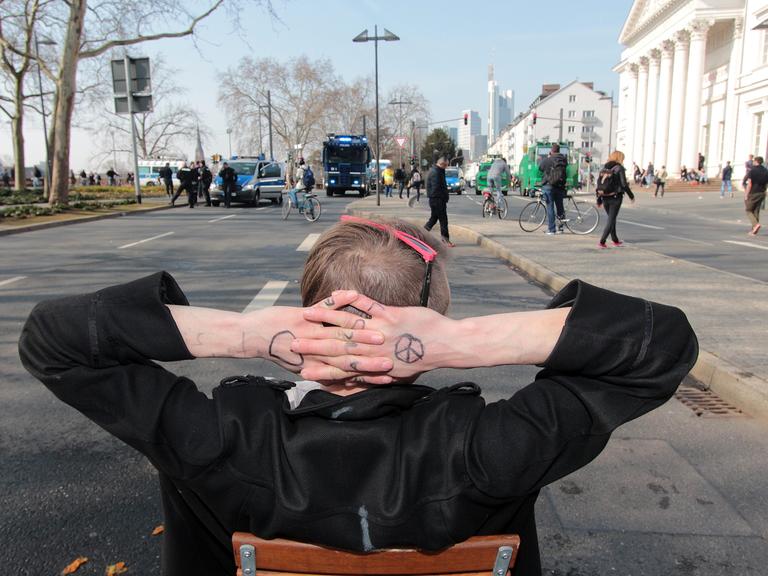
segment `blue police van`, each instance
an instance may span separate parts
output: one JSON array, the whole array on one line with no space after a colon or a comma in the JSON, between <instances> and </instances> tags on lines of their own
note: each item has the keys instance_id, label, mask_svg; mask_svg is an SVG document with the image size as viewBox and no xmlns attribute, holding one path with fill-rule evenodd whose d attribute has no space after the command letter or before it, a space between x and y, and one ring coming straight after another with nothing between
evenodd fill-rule
<instances>
[{"instance_id":1,"label":"blue police van","mask_svg":"<svg viewBox=\"0 0 768 576\"><path fill-rule=\"evenodd\" d=\"M366 168L371 159L371 151L366 137L357 135L341 135L329 134L326 140L323 144L322 159L325 176L325 187L327 196L332 196L337 193L343 194L348 190L356 191L361 197L367 194L367 188Z\"/></svg>"},{"instance_id":2,"label":"blue police van","mask_svg":"<svg viewBox=\"0 0 768 576\"><path fill-rule=\"evenodd\" d=\"M262 156L253 158L249 157L238 157L227 161L228 165L235 170L237 181L232 192L231 201L241 203L258 204L260 200L269 200L273 203L278 204L282 202L282 192L286 184L286 163L267 160ZM222 189L222 179L216 174L211 191L211 200L213 205L217 206L224 201L224 193Z\"/></svg>"}]
</instances>

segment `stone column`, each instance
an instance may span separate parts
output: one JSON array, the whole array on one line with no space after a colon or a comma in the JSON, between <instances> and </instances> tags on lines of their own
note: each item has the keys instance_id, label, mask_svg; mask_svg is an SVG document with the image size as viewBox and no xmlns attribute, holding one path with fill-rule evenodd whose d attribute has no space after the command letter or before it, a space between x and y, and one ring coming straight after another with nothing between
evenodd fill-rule
<instances>
[{"instance_id":1,"label":"stone column","mask_svg":"<svg viewBox=\"0 0 768 576\"><path fill-rule=\"evenodd\" d=\"M697 168L699 148L702 96L702 85L706 52L706 39L710 23L702 20L695 20L690 27L690 43L684 121L682 157L682 163L689 167Z\"/></svg>"},{"instance_id":2,"label":"stone column","mask_svg":"<svg viewBox=\"0 0 768 576\"><path fill-rule=\"evenodd\" d=\"M631 158L633 153L634 137L634 121L636 110L636 97L638 74L638 69L636 64L627 64L624 68L621 73L623 80L623 88L619 95L620 125L624 132L623 144L623 148L620 148L618 142L615 147L621 150L625 153L626 158Z\"/></svg>"},{"instance_id":3,"label":"stone column","mask_svg":"<svg viewBox=\"0 0 768 576\"><path fill-rule=\"evenodd\" d=\"M656 136L656 121L658 97L660 66L660 52L657 48L651 51L649 58L649 70L646 111L645 128L643 155L645 165L653 161L655 156Z\"/></svg>"},{"instance_id":4,"label":"stone column","mask_svg":"<svg viewBox=\"0 0 768 576\"><path fill-rule=\"evenodd\" d=\"M738 97L735 92L739 84L738 77L741 72L741 59L743 40L743 18L736 18L734 22L734 33L729 66L726 93L725 119L724 134L723 157L719 160L724 166L726 161L731 161L733 166L737 167L744 164L736 161L736 137L738 114Z\"/></svg>"},{"instance_id":5,"label":"stone column","mask_svg":"<svg viewBox=\"0 0 768 576\"><path fill-rule=\"evenodd\" d=\"M667 160L669 117L671 98L673 57L674 43L666 39L662 44L661 52L659 86L658 92L659 96L657 111L656 126L655 132L656 136L655 153L653 157L655 167L659 169L666 164Z\"/></svg>"},{"instance_id":6,"label":"stone column","mask_svg":"<svg viewBox=\"0 0 768 576\"><path fill-rule=\"evenodd\" d=\"M639 64L638 83L635 111L633 157L626 159L630 162L635 162L642 166L645 161L642 155L644 151L645 119L646 115L649 62L647 57L642 57Z\"/></svg>"},{"instance_id":7,"label":"stone column","mask_svg":"<svg viewBox=\"0 0 768 576\"><path fill-rule=\"evenodd\" d=\"M685 108L688 61L689 35L687 31L681 31L675 34L675 43L673 67L668 134L667 168L670 174L679 176L681 165L681 153L683 129L683 112Z\"/></svg>"}]
</instances>

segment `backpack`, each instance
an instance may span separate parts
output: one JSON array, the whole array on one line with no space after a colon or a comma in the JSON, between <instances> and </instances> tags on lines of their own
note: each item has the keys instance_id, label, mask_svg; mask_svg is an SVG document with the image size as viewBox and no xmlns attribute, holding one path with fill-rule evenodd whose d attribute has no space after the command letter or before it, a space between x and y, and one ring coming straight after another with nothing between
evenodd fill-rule
<instances>
[{"instance_id":1,"label":"backpack","mask_svg":"<svg viewBox=\"0 0 768 576\"><path fill-rule=\"evenodd\" d=\"M598 196L614 196L618 193L619 187L619 181L618 173L613 168L603 167L599 172L596 185L596 189Z\"/></svg>"},{"instance_id":2,"label":"backpack","mask_svg":"<svg viewBox=\"0 0 768 576\"><path fill-rule=\"evenodd\" d=\"M302 179L302 183L305 189L313 189L316 183L315 178L313 172L308 165L305 169Z\"/></svg>"},{"instance_id":3,"label":"backpack","mask_svg":"<svg viewBox=\"0 0 768 576\"><path fill-rule=\"evenodd\" d=\"M421 174L418 172L414 172L412 175L411 179L413 183L417 183L421 182Z\"/></svg>"},{"instance_id":4,"label":"backpack","mask_svg":"<svg viewBox=\"0 0 768 576\"><path fill-rule=\"evenodd\" d=\"M559 188L565 188L567 182L566 165L561 158L555 158L547 174L547 181L551 186Z\"/></svg>"}]
</instances>

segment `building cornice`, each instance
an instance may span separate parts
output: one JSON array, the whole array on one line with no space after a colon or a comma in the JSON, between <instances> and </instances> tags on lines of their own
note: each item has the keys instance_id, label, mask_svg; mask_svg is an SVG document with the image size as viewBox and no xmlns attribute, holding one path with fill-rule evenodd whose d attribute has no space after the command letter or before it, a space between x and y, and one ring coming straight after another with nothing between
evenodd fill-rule
<instances>
[{"instance_id":1,"label":"building cornice","mask_svg":"<svg viewBox=\"0 0 768 576\"><path fill-rule=\"evenodd\" d=\"M632 45L637 40L655 28L672 14L689 2L689 0L669 0L658 8L655 13L641 22L640 18L644 17L647 0L637 0L633 6L623 28L619 38L619 42L626 46Z\"/></svg>"}]
</instances>

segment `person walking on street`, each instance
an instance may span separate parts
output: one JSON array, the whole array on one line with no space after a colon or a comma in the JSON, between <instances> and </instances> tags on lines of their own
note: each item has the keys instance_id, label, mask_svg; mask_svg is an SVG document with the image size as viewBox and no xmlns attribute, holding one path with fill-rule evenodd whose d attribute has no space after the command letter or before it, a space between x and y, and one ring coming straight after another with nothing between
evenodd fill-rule
<instances>
[{"instance_id":1,"label":"person walking on street","mask_svg":"<svg viewBox=\"0 0 768 576\"><path fill-rule=\"evenodd\" d=\"M170 167L169 163L166 163L164 167L159 170L159 176L162 180L165 186L166 193L169 198L173 198L173 171Z\"/></svg>"},{"instance_id":2,"label":"person walking on street","mask_svg":"<svg viewBox=\"0 0 768 576\"><path fill-rule=\"evenodd\" d=\"M654 181L656 188L654 194L654 198L656 198L660 190L660 197L663 198L664 194L666 181L668 177L668 173L665 166L662 166L661 171L656 174Z\"/></svg>"},{"instance_id":3,"label":"person walking on street","mask_svg":"<svg viewBox=\"0 0 768 576\"><path fill-rule=\"evenodd\" d=\"M399 198L403 199L402 195L405 187L406 178L405 165L401 164L399 168L395 171L394 178L397 184L399 193Z\"/></svg>"},{"instance_id":4,"label":"person walking on street","mask_svg":"<svg viewBox=\"0 0 768 576\"><path fill-rule=\"evenodd\" d=\"M616 150L609 155L609 160L604 166L599 175L597 187L598 205L602 204L608 216L607 221L599 242L599 248L606 248L606 239L610 233L614 246L619 247L623 245L617 236L616 227L616 222L625 192L634 204L634 196L627 182L625 169L623 165L624 157L623 152Z\"/></svg>"},{"instance_id":5,"label":"person walking on street","mask_svg":"<svg viewBox=\"0 0 768 576\"><path fill-rule=\"evenodd\" d=\"M745 171L742 183L743 188L746 190L748 175L754 166L754 155L749 153L748 159L745 163Z\"/></svg>"},{"instance_id":6,"label":"person walking on street","mask_svg":"<svg viewBox=\"0 0 768 576\"><path fill-rule=\"evenodd\" d=\"M198 167L199 163L194 161L190 167L192 175L192 197L191 199L192 207L197 204L198 198L200 191L199 187L200 185L200 172Z\"/></svg>"},{"instance_id":7,"label":"person walking on street","mask_svg":"<svg viewBox=\"0 0 768 576\"><path fill-rule=\"evenodd\" d=\"M109 186L114 186L117 184L116 177L119 175L113 170L115 169L111 168L106 172L106 174L108 178L108 182Z\"/></svg>"},{"instance_id":8,"label":"person walking on street","mask_svg":"<svg viewBox=\"0 0 768 576\"><path fill-rule=\"evenodd\" d=\"M730 161L727 161L721 172L721 180L720 197L721 199L725 198L725 192L727 188L731 198L734 197L732 185L732 177L733 169Z\"/></svg>"},{"instance_id":9,"label":"person walking on street","mask_svg":"<svg viewBox=\"0 0 768 576\"><path fill-rule=\"evenodd\" d=\"M212 183L213 177L212 173L203 160L199 169L200 175L200 180L202 191L206 201L206 206L211 207L210 188Z\"/></svg>"},{"instance_id":10,"label":"person walking on street","mask_svg":"<svg viewBox=\"0 0 768 576\"><path fill-rule=\"evenodd\" d=\"M385 197L392 197L392 190L394 182L394 172L391 166L387 166L384 170L382 176L384 185Z\"/></svg>"},{"instance_id":11,"label":"person walking on street","mask_svg":"<svg viewBox=\"0 0 768 576\"><path fill-rule=\"evenodd\" d=\"M410 180L410 184L408 188L408 197L410 197L410 189L412 186L415 190L416 195L415 199L416 202L420 202L420 191L422 184L422 177L417 167L414 166L412 170Z\"/></svg>"},{"instance_id":12,"label":"person walking on street","mask_svg":"<svg viewBox=\"0 0 768 576\"><path fill-rule=\"evenodd\" d=\"M38 166L35 166L33 170L33 187L41 187L42 185L42 174Z\"/></svg>"},{"instance_id":13,"label":"person walking on street","mask_svg":"<svg viewBox=\"0 0 768 576\"><path fill-rule=\"evenodd\" d=\"M488 190L495 194L497 204L501 207L502 201L502 193L503 177L506 173L508 183L511 179L510 169L504 157L494 159L487 173L487 186Z\"/></svg>"},{"instance_id":14,"label":"person walking on street","mask_svg":"<svg viewBox=\"0 0 768 576\"><path fill-rule=\"evenodd\" d=\"M85 170L83 168L80 173L80 180L81 186L86 186L88 183L88 176Z\"/></svg>"},{"instance_id":15,"label":"person walking on street","mask_svg":"<svg viewBox=\"0 0 768 576\"><path fill-rule=\"evenodd\" d=\"M230 208L231 202L231 197L233 189L237 180L237 176L235 170L229 166L227 162L224 162L218 175L222 181L222 188L224 195L224 200L225 208Z\"/></svg>"},{"instance_id":16,"label":"person walking on street","mask_svg":"<svg viewBox=\"0 0 768 576\"><path fill-rule=\"evenodd\" d=\"M193 178L192 169L187 164L185 160L177 172L177 177L180 183L174 195L171 200L171 205L175 205L175 202L183 191L187 191L189 208L194 208L194 203L196 191L193 186Z\"/></svg>"},{"instance_id":17,"label":"person walking on street","mask_svg":"<svg viewBox=\"0 0 768 576\"><path fill-rule=\"evenodd\" d=\"M560 219L564 218L563 200L565 196L567 179L566 173L567 161L564 155L560 153L560 145L556 142L551 144L550 154L539 163L539 169L542 174L542 195L546 203L548 224L547 235L553 235L557 233L555 214ZM563 227L562 222L559 226L559 230L562 234Z\"/></svg>"},{"instance_id":18,"label":"person walking on street","mask_svg":"<svg viewBox=\"0 0 768 576\"><path fill-rule=\"evenodd\" d=\"M763 157L759 156L754 158L754 165L746 177L745 206L748 217L753 226L748 235L756 236L761 227L759 220L759 215L762 204L766 196L766 188L768 185L768 169L765 169Z\"/></svg>"},{"instance_id":19,"label":"person walking on street","mask_svg":"<svg viewBox=\"0 0 768 576\"><path fill-rule=\"evenodd\" d=\"M429 201L431 215L424 227L427 231L431 231L434 225L439 221L442 241L450 247L456 246L450 241L449 232L447 210L447 205L449 198L449 193L446 181L445 170L448 165L448 159L443 155L437 159L435 164L431 169L427 176L426 191Z\"/></svg>"},{"instance_id":20,"label":"person walking on street","mask_svg":"<svg viewBox=\"0 0 768 576\"><path fill-rule=\"evenodd\" d=\"M643 179L645 187L650 188L651 184L655 181L655 169L653 163L649 162L644 174L644 178Z\"/></svg>"}]
</instances>

